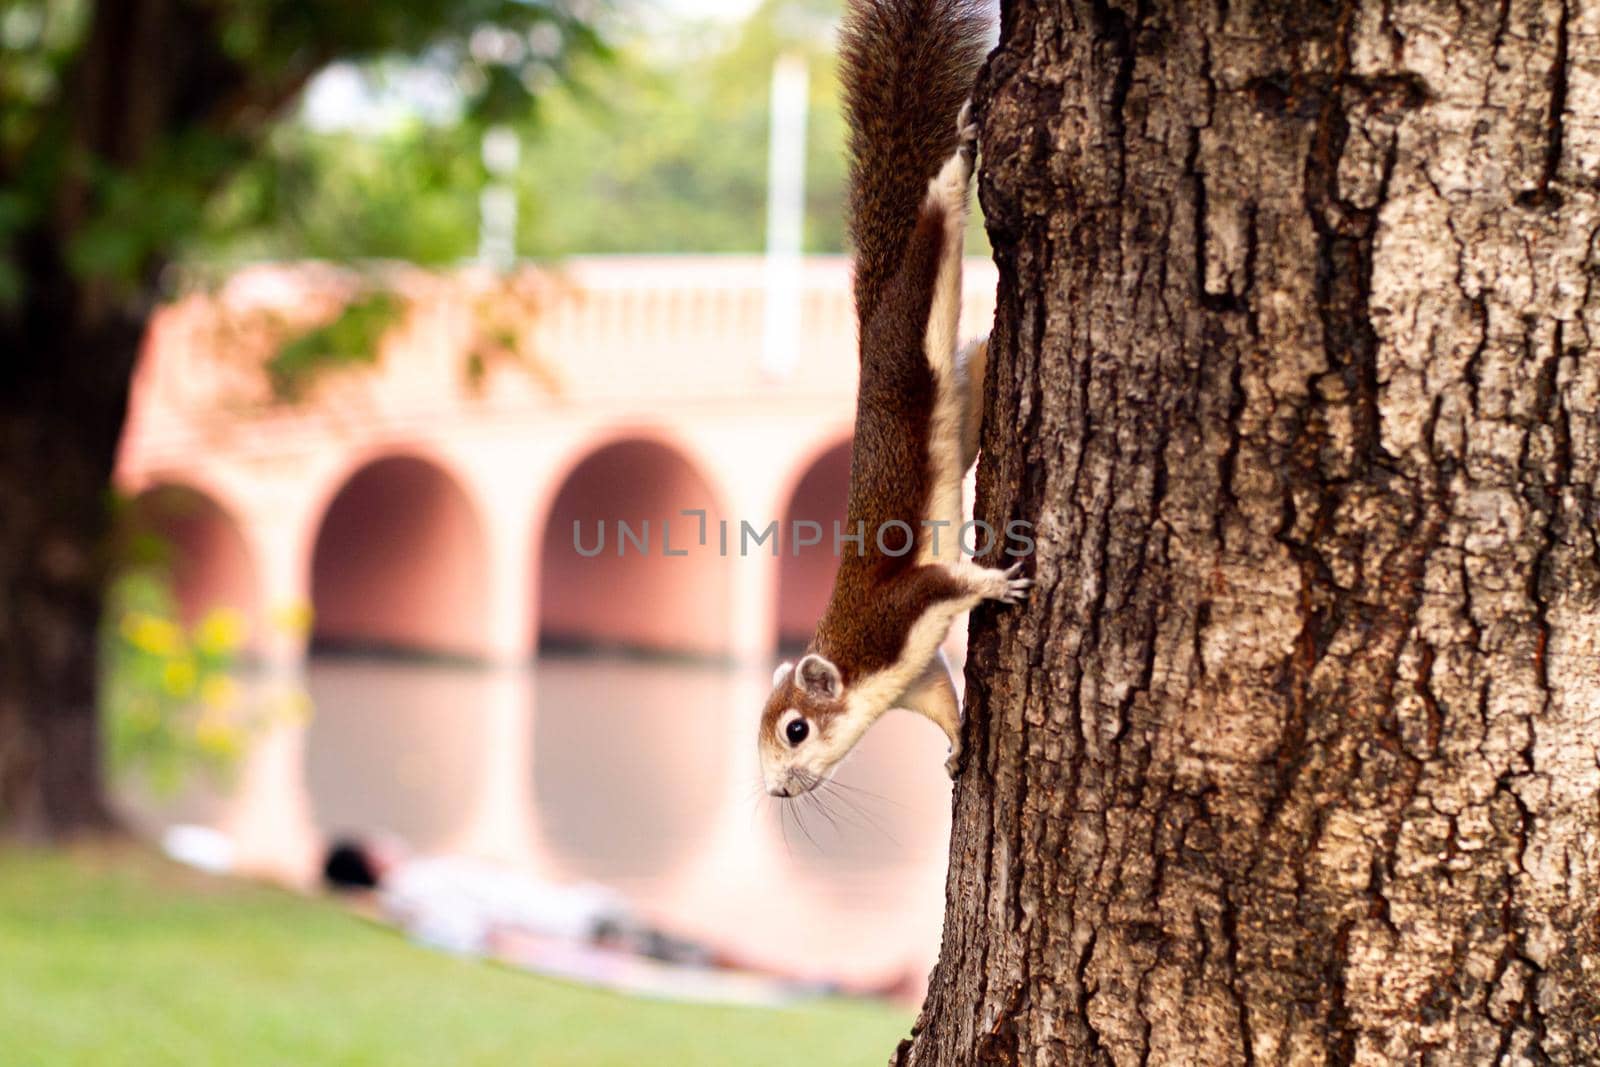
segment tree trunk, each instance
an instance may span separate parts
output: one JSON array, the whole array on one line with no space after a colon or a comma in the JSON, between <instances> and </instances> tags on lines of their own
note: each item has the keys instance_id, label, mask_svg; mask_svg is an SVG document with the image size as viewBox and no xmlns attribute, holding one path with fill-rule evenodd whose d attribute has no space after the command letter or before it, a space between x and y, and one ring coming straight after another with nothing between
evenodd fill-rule
<instances>
[{"instance_id":1,"label":"tree trunk","mask_svg":"<svg viewBox=\"0 0 1600 1067\"><path fill-rule=\"evenodd\" d=\"M102 781L97 699L97 641L107 559L111 474L126 412L129 378L145 320L138 313L97 312L85 304L85 290L69 279L52 250L35 258L28 300L0 328L0 606L0 817L0 835L41 841L113 829Z\"/></svg>"},{"instance_id":2,"label":"tree trunk","mask_svg":"<svg viewBox=\"0 0 1600 1067\"><path fill-rule=\"evenodd\" d=\"M1600 366L1590 349L1600 271L1600 9L1555 1L1488 4L1012 0L981 88L983 201L1001 274L978 502L980 518L1036 524L1035 589L1025 608L980 610L973 623L965 771L957 784L943 952L903 1064L1592 1064L1600 1062L1600 425Z\"/></svg>"},{"instance_id":3,"label":"tree trunk","mask_svg":"<svg viewBox=\"0 0 1600 1067\"><path fill-rule=\"evenodd\" d=\"M161 270L178 235L164 231L158 239L121 219L139 253L116 269L72 263L86 228L108 222L107 174L134 175L179 142L189 146L181 184L162 208L168 218L185 195L199 201L229 175L275 112L329 57L311 40L272 67L254 65L226 44L226 12L212 5L146 0L98 0L89 7L87 36L62 80L69 88L22 162L0 158L0 186L42 183L49 193L23 213L23 228L2 234L21 268L22 294L17 303L0 302L0 836L54 838L111 827L100 774L96 648L104 585L112 470L125 415L131 373Z\"/></svg>"}]
</instances>

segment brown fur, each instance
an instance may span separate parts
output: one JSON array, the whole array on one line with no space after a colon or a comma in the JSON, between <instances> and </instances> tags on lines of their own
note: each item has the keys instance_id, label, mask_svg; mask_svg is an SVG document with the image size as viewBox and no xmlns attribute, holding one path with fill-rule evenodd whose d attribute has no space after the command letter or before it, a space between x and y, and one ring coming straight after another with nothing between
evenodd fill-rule
<instances>
[{"instance_id":1,"label":"brown fur","mask_svg":"<svg viewBox=\"0 0 1600 1067\"><path fill-rule=\"evenodd\" d=\"M849 613L848 624L841 632L829 634L823 625L808 648L831 660L839 669L847 692L855 680L894 662L912 625L930 606L939 601L966 595L967 589L941 565L912 565L879 585L862 587L860 601L851 595L841 596L838 579L828 608L831 614L837 605L841 613ZM774 689L763 710L762 727L778 742L777 722L786 709L796 708L814 727L826 732L832 720L844 712L844 699L830 700L812 696L799 685L797 670ZM851 642L834 646L831 641Z\"/></svg>"},{"instance_id":2,"label":"brown fur","mask_svg":"<svg viewBox=\"0 0 1600 1067\"><path fill-rule=\"evenodd\" d=\"M850 157L850 232L856 251L855 290L858 322L864 334L881 294L902 263L928 182L957 147L956 116L969 95L982 57L987 20L980 0L850 0L841 30L840 59Z\"/></svg>"},{"instance_id":3,"label":"brown fur","mask_svg":"<svg viewBox=\"0 0 1600 1067\"><path fill-rule=\"evenodd\" d=\"M985 19L976 0L851 0L842 32L841 63L850 136L851 232L856 246L855 291L860 337L860 376L846 532L866 531L863 547L843 544L832 594L809 648L836 664L847 692L858 680L896 662L912 625L935 603L968 594L946 567L916 562L933 485L928 446L937 385L924 346L946 224L943 208L926 202L929 182L958 147L956 118L969 94L981 55ZM844 709L844 700L821 699L803 690L794 671L771 694L762 717L763 730L778 744L777 722L792 707L823 733ZM897 557L878 550L876 533L894 519L908 524L915 535L910 549ZM884 543L896 550L904 544L904 530L886 530ZM954 538L958 531L944 529L940 538Z\"/></svg>"},{"instance_id":4,"label":"brown fur","mask_svg":"<svg viewBox=\"0 0 1600 1067\"><path fill-rule=\"evenodd\" d=\"M863 371L859 388L847 520L851 533L861 524L866 534L863 555L852 545L843 545L833 591L811 647L839 665L847 685L856 677L890 664L898 654L904 633L931 595L943 595L946 583L932 583L917 575L916 547L928 535L922 524L933 484L927 445L935 395L935 381L923 347L944 228L944 212L931 205L920 211L901 266L884 291L881 302L862 332ZM916 535L911 551L895 557L879 550L877 532L894 519L907 523ZM884 543L893 550L902 547L904 530L885 530ZM893 600L913 614L886 611L885 595L891 588L897 590Z\"/></svg>"},{"instance_id":5,"label":"brown fur","mask_svg":"<svg viewBox=\"0 0 1600 1067\"><path fill-rule=\"evenodd\" d=\"M797 709L808 722L825 734L833 720L845 710L843 700L827 700L814 697L801 688L795 675L792 671L784 683L775 688L764 707L761 720L761 727L776 744L787 745L785 739L779 736L778 721L787 709Z\"/></svg>"}]
</instances>

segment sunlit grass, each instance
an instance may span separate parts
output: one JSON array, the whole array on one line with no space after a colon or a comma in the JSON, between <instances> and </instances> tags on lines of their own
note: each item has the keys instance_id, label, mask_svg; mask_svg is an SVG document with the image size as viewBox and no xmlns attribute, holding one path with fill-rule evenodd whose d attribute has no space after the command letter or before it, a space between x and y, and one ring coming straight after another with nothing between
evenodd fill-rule
<instances>
[{"instance_id":1,"label":"sunlit grass","mask_svg":"<svg viewBox=\"0 0 1600 1067\"><path fill-rule=\"evenodd\" d=\"M883 1064L911 1021L906 1013L876 1005L833 1002L781 1011L702 1007L639 1001L415 948L389 931L352 918L333 904L179 870L139 852L118 850L71 854L0 852L0 1061L8 1067L151 1065L461 1065L752 1065Z\"/></svg>"}]
</instances>

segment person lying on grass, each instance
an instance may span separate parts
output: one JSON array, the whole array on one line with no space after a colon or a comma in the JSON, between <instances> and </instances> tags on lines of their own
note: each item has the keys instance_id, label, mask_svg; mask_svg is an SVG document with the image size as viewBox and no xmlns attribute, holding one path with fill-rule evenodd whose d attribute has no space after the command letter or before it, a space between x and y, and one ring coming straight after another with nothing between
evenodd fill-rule
<instances>
[{"instance_id":1,"label":"person lying on grass","mask_svg":"<svg viewBox=\"0 0 1600 1067\"><path fill-rule=\"evenodd\" d=\"M461 954L490 957L529 970L636 993L686 999L776 1004L805 996L828 995L901 996L911 988L907 977L872 986L784 974L699 942L670 933L644 920L614 891L592 884L556 885L494 864L464 856L415 856L398 840L377 837L335 841L325 856L322 878L331 891L370 898L382 918L398 926L420 944Z\"/></svg>"}]
</instances>

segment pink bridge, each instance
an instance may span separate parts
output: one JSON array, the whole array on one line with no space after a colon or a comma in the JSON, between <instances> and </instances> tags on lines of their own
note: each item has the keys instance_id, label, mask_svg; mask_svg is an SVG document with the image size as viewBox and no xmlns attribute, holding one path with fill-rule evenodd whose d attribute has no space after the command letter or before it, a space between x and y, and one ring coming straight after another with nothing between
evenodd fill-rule
<instances>
[{"instance_id":1,"label":"pink bridge","mask_svg":"<svg viewBox=\"0 0 1600 1067\"><path fill-rule=\"evenodd\" d=\"M664 908L689 925L714 923L718 911L784 909L769 844L754 848L735 824L749 813L754 715L779 645L808 635L831 582L832 547L773 555L771 540L740 553L740 527L843 517L855 380L854 326L846 260L815 257L803 266L802 335L793 373L779 380L762 371L763 263L755 257L586 258L504 283L468 270L445 277L397 268L388 280L406 299L404 314L384 338L376 367L322 372L301 403L270 403L261 367L291 327L325 317L350 292L350 276L323 266L249 268L209 296L184 298L155 316L138 374L117 477L142 502L181 498L182 507L148 507L176 547L175 578L187 614L229 603L252 619L253 652L274 671L294 675L312 642L437 653L505 666L527 662L542 643L642 649L753 665L712 722L719 797L706 814L717 827L661 894ZM450 845L569 875L536 828L525 696L512 681L475 711L479 745L464 818ZM304 797L305 730L279 729L257 748L222 821L240 841L245 867L304 880L318 845ZM985 330L993 314L994 267L975 261L967 269L966 332ZM937 924L944 844L936 840L913 907L894 921ZM924 722L906 728L927 767L925 788L942 805L938 768L944 742ZM767 887L765 900L744 900L728 885L741 879ZM574 541L574 522L586 552L605 525L605 549L588 559ZM806 949L774 942L764 949L788 957ZM636 536L618 553L619 519Z\"/></svg>"}]
</instances>

